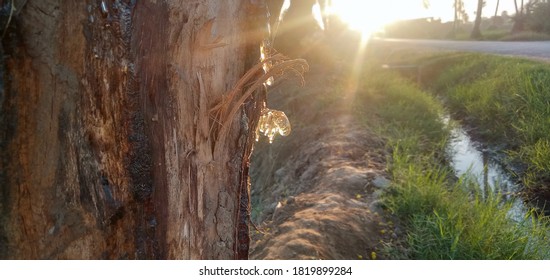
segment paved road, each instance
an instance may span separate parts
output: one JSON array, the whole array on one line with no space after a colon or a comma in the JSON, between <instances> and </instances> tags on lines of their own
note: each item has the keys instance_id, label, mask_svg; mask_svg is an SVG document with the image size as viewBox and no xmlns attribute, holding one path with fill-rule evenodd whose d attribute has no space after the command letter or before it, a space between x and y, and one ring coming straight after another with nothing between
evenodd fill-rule
<instances>
[{"instance_id":1,"label":"paved road","mask_svg":"<svg viewBox=\"0 0 550 280\"><path fill-rule=\"evenodd\" d=\"M546 61L550 62L550 41L522 42L510 42L488 41L456 41L434 40L421 40L399 39L373 39L372 44L381 44L390 48L397 48L401 49L406 48L426 48L440 50L457 51L478 52L512 56L517 56Z\"/></svg>"}]
</instances>

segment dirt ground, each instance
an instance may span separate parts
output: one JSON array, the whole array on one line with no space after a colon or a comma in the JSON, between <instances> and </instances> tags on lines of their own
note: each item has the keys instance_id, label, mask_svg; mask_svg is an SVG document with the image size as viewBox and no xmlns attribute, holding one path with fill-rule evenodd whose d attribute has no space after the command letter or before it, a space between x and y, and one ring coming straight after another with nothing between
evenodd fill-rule
<instances>
[{"instance_id":1,"label":"dirt ground","mask_svg":"<svg viewBox=\"0 0 550 280\"><path fill-rule=\"evenodd\" d=\"M254 151L251 170L252 182L252 211L253 221L257 226L252 235L250 259L388 259L387 244L396 242L400 233L399 226L381 206L380 195L390 183L386 168L387 153L383 140L360 124L352 113L352 102L343 92L341 73L335 72L331 74L321 71L315 71L306 77L306 84L303 88L287 83L270 92L268 98L268 107L286 112L293 126L291 136L276 138L273 144L268 144L266 139L261 139Z\"/></svg>"}]
</instances>

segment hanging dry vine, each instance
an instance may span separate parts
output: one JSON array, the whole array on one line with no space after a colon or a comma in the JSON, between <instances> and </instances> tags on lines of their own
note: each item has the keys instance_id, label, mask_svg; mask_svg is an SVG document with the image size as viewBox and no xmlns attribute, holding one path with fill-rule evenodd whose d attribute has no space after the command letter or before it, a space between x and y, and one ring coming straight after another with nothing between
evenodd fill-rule
<instances>
[{"instance_id":1,"label":"hanging dry vine","mask_svg":"<svg viewBox=\"0 0 550 280\"><path fill-rule=\"evenodd\" d=\"M304 84L303 74L309 70L309 66L304 59L291 59L271 49L268 51L273 54L263 59L251 68L224 97L222 101L210 110L215 122L211 124L211 132L215 125L219 126L218 131L215 136L215 143L214 154L219 155L224 142L225 142L232 122L241 107L245 102L254 92L262 87L272 83L275 79L291 75L298 77L302 85ZM258 129L263 128L261 131L272 140L275 132L281 133L281 135L287 135L290 131L290 125L283 112L263 108L260 123L264 118L263 126L258 124ZM283 118L283 114L286 121L286 126ZM271 114L271 117L264 115ZM245 86L246 90L242 93Z\"/></svg>"},{"instance_id":2,"label":"hanging dry vine","mask_svg":"<svg viewBox=\"0 0 550 280\"><path fill-rule=\"evenodd\" d=\"M286 74L295 74L304 85L304 73L310 69L305 60L301 59L292 60L276 52L271 48L275 35L271 31L268 19L266 36L260 46L261 61L255 65L238 81L235 87L226 94L222 101L210 111L216 116L210 124L210 135L214 141L214 157L219 158L222 146L226 139L231 124L243 103L262 87L267 93L267 87L273 85L276 78L282 77ZM237 229L235 233L236 240L235 247L236 259L248 259L249 239L249 223L253 224L250 218L250 181L248 176L249 166L249 159L245 159L241 170L247 175L241 178L239 193L239 210L236 216L237 222ZM258 141L260 131L269 138L271 144L276 133L287 136L290 132L290 123L284 112L268 109L264 101L255 110L260 109L259 119L247 122L255 127L255 140ZM245 154L250 155L253 143L247 143L248 150ZM269 9L266 5L266 15L269 20ZM265 100L265 96L261 96L259 99ZM245 141L252 141L251 136Z\"/></svg>"}]
</instances>

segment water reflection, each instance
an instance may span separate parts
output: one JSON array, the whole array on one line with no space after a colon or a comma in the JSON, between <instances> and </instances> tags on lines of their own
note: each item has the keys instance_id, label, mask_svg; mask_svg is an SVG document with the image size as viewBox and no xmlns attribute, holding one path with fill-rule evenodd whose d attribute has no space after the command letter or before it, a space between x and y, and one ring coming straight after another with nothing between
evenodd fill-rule
<instances>
[{"instance_id":1,"label":"water reflection","mask_svg":"<svg viewBox=\"0 0 550 280\"><path fill-rule=\"evenodd\" d=\"M467 175L475 180L479 186L483 198L487 198L491 194L501 194L505 200L511 201L513 205L510 214L513 219L519 220L523 217L527 210L520 199L515 199L515 194L519 191L519 186L513 182L508 174L504 171L502 167L492 160L489 151L480 147L470 138L463 128L457 125L451 130L452 139L449 144L448 151L452 161L452 165L457 176ZM448 123L449 117L443 119Z\"/></svg>"}]
</instances>

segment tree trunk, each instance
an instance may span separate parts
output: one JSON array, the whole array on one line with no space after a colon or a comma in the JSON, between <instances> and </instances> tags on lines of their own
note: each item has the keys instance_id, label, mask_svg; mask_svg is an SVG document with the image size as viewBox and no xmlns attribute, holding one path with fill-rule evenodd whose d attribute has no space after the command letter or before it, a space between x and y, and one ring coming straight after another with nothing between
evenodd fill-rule
<instances>
[{"instance_id":1,"label":"tree trunk","mask_svg":"<svg viewBox=\"0 0 550 280\"><path fill-rule=\"evenodd\" d=\"M310 51L307 38L320 29L317 24L312 12L312 8L317 2L317 0L290 0L290 5L283 19L279 26L276 40L275 38L274 48L286 54L288 54L294 57L301 57L306 56ZM271 2L277 2L277 0L271 0Z\"/></svg>"},{"instance_id":2,"label":"tree trunk","mask_svg":"<svg viewBox=\"0 0 550 280\"><path fill-rule=\"evenodd\" d=\"M500 0L497 0L494 16L493 15L492 22L493 26L497 27L496 26L501 24L502 22L501 17L498 16L499 7L500 3Z\"/></svg>"},{"instance_id":3,"label":"tree trunk","mask_svg":"<svg viewBox=\"0 0 550 280\"><path fill-rule=\"evenodd\" d=\"M451 37L453 38L456 36L458 28L459 20L459 12L460 0L454 0L453 4L454 12L454 16L453 27Z\"/></svg>"},{"instance_id":4,"label":"tree trunk","mask_svg":"<svg viewBox=\"0 0 550 280\"><path fill-rule=\"evenodd\" d=\"M482 12L484 1L485 0L478 0L476 15L476 20L475 18L474 26L471 33L470 37L473 39L478 39L482 38L482 34L481 33L480 28L482 17Z\"/></svg>"},{"instance_id":5,"label":"tree trunk","mask_svg":"<svg viewBox=\"0 0 550 280\"><path fill-rule=\"evenodd\" d=\"M511 32L512 34L524 31L525 27L525 22L524 5L524 1L522 0L519 9L518 7L517 0L514 0L515 7L516 13L513 18L514 22Z\"/></svg>"},{"instance_id":6,"label":"tree trunk","mask_svg":"<svg viewBox=\"0 0 550 280\"><path fill-rule=\"evenodd\" d=\"M103 0L91 1L29 0L19 13L13 16L9 29L2 41L2 90L0 94L0 211L0 257L12 259L156 259L229 259L246 257L248 247L248 163L253 141L253 129L259 114L259 98L248 99L233 120L216 120L211 110L258 59L261 34L256 32L265 21L263 1L234 0L158 1ZM222 143L216 136L220 122L224 122L228 132Z\"/></svg>"}]
</instances>

